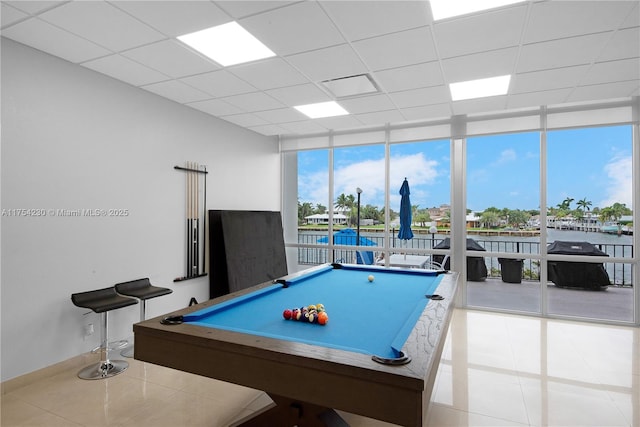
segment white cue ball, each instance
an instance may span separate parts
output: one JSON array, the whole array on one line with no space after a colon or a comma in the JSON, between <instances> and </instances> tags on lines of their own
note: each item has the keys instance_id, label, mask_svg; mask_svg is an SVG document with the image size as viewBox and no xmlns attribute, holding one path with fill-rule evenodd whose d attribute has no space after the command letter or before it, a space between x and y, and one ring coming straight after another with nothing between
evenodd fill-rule
<instances>
[{"instance_id":1,"label":"white cue ball","mask_svg":"<svg viewBox=\"0 0 640 427\"><path fill-rule=\"evenodd\" d=\"M369 275L368 277L368 281L371 282L375 281L374 280L374 276L373 275Z\"/></svg>"}]
</instances>

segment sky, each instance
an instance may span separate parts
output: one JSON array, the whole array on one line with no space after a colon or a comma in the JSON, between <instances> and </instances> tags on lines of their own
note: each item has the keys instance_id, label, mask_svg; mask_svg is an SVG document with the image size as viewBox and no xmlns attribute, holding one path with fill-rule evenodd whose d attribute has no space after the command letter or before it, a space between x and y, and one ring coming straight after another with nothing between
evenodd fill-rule
<instances>
[{"instance_id":1,"label":"sky","mask_svg":"<svg viewBox=\"0 0 640 427\"><path fill-rule=\"evenodd\" d=\"M553 131L547 132L547 205L554 208L568 197L575 199L570 208L575 208L578 200L585 199L591 202L591 208L609 206L616 202L624 203L631 208L632 187L632 171L631 166L632 142L630 125L609 127ZM538 210L540 194L540 149L539 132L467 138L467 208L479 212L489 207L529 210ZM448 140L396 144L390 145L390 208L398 212L400 203L399 191L404 178L408 179L411 191L411 204L423 209L450 203L450 145ZM338 148L334 149L334 200L342 193L356 195L356 188L362 188L361 205L384 206L385 180L384 145L358 147ZM299 201L328 206L328 150L301 151L298 156Z\"/></svg>"}]
</instances>

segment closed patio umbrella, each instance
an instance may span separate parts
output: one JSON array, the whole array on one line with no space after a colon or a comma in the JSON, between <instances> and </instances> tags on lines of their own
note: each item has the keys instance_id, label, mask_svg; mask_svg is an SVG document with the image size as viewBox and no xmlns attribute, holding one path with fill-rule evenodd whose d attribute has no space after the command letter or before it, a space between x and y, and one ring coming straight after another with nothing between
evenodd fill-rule
<instances>
[{"instance_id":1,"label":"closed patio umbrella","mask_svg":"<svg viewBox=\"0 0 640 427\"><path fill-rule=\"evenodd\" d=\"M408 182L406 178L403 183L399 192L401 196L400 213L400 228L398 234L398 238L402 240L408 240L413 238L413 233L411 229L412 219L412 215L410 197L410 191Z\"/></svg>"},{"instance_id":2,"label":"closed patio umbrella","mask_svg":"<svg viewBox=\"0 0 640 427\"><path fill-rule=\"evenodd\" d=\"M407 179L405 178L399 192L401 196L400 213L400 228L398 234L398 238L402 240L409 240L413 238L413 233L411 229L412 220L412 216L409 185Z\"/></svg>"}]
</instances>

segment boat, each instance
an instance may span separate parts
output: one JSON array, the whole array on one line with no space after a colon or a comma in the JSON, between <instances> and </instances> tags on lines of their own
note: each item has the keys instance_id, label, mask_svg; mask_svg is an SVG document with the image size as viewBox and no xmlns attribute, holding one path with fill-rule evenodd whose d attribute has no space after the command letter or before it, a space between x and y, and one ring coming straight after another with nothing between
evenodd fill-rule
<instances>
[{"instance_id":1,"label":"boat","mask_svg":"<svg viewBox=\"0 0 640 427\"><path fill-rule=\"evenodd\" d=\"M600 227L600 231L604 233L613 234L619 234L621 233L621 229L618 224L612 223L608 223Z\"/></svg>"}]
</instances>

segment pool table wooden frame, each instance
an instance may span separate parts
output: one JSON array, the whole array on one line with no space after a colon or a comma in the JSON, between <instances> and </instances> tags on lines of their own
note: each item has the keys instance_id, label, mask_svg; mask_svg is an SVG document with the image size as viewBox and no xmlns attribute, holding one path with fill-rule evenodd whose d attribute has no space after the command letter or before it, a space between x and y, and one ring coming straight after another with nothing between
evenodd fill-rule
<instances>
[{"instance_id":1,"label":"pool table wooden frame","mask_svg":"<svg viewBox=\"0 0 640 427\"><path fill-rule=\"evenodd\" d=\"M397 366L383 365L373 361L369 355L335 349L188 324L166 325L159 323L166 315L134 324L135 348L135 359L265 391L279 405L279 411L290 410L282 407L285 401L313 408L333 408L404 426L423 426L435 378L455 301L458 273L446 273L435 291L445 299L430 301L411 332L403 350L413 359L409 364ZM190 313L273 284L270 282L220 297L171 313L172 316ZM284 277L291 278L306 273L310 270ZM299 425L317 425L300 420Z\"/></svg>"}]
</instances>

